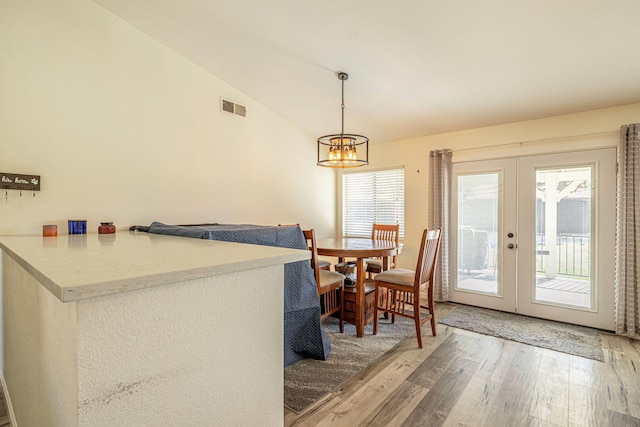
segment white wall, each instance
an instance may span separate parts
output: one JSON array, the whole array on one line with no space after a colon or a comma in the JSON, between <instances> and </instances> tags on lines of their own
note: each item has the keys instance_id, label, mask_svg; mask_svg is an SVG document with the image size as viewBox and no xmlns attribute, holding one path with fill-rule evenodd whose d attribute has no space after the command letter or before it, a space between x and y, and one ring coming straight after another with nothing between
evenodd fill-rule
<instances>
[{"instance_id":1,"label":"white wall","mask_svg":"<svg viewBox=\"0 0 640 427\"><path fill-rule=\"evenodd\" d=\"M415 268L422 230L428 226L429 186L428 154L430 150L448 148L454 151L453 161L465 161L575 150L602 147L613 147L617 145L619 128L624 124L640 122L640 104L610 108L488 127L373 145L370 149L370 169L405 166L405 246L398 262L402 268Z\"/></svg>"},{"instance_id":2,"label":"white wall","mask_svg":"<svg viewBox=\"0 0 640 427\"><path fill-rule=\"evenodd\" d=\"M5 254L2 254L7 279L3 291L6 297L3 316L4 330L3 340L6 344L4 355L6 366L3 365L3 372L12 403L16 404L14 411L22 426L53 425L78 426L78 352L77 303L63 304L16 261Z\"/></svg>"},{"instance_id":3,"label":"white wall","mask_svg":"<svg viewBox=\"0 0 640 427\"><path fill-rule=\"evenodd\" d=\"M0 193L0 234L39 234L43 223L59 224L59 234L66 233L66 219L88 219L88 231L96 231L100 221L112 221L121 228L156 220L169 223L212 222L273 224L297 223L318 229L320 234L332 234L335 226L334 171L317 167L315 139L240 92L93 3L80 0L4 0L0 2L0 172L41 175L42 189L34 195L10 190L8 200ZM247 106L247 118L220 112L220 96Z\"/></svg>"},{"instance_id":4,"label":"white wall","mask_svg":"<svg viewBox=\"0 0 640 427\"><path fill-rule=\"evenodd\" d=\"M16 421L13 425L54 427L91 426L206 426L256 425L275 426L283 424L283 295L284 270L281 264L184 281L98 297L62 303L13 258L3 254L7 280L4 289L6 300L4 317L6 350L4 376L12 400ZM243 301L244 312L237 309L237 301Z\"/></svg>"}]
</instances>

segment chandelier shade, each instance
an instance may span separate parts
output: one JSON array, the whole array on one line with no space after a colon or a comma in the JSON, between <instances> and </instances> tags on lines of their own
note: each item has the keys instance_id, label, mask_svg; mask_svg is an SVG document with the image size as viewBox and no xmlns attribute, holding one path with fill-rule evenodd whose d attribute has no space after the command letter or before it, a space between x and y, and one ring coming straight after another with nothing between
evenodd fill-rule
<instances>
[{"instance_id":1,"label":"chandelier shade","mask_svg":"<svg viewBox=\"0 0 640 427\"><path fill-rule=\"evenodd\" d=\"M368 145L369 139L365 136L353 134L344 134L344 81L348 78L348 74L341 72L336 75L342 82L342 99L341 110L342 114L341 127L341 133L321 136L317 141L317 165L335 168L348 168L368 165Z\"/></svg>"}]
</instances>

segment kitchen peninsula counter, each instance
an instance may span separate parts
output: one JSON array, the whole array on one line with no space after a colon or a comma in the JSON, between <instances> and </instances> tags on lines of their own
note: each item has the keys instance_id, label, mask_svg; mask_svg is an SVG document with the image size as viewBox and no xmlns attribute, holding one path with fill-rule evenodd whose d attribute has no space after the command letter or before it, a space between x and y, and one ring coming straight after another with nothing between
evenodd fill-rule
<instances>
[{"instance_id":1,"label":"kitchen peninsula counter","mask_svg":"<svg viewBox=\"0 0 640 427\"><path fill-rule=\"evenodd\" d=\"M25 236L0 236L2 263L4 354L3 372L18 425L84 426L117 425L282 425L283 407L283 300L284 264L309 259L309 251L131 232L113 234L63 235L55 237Z\"/></svg>"}]
</instances>

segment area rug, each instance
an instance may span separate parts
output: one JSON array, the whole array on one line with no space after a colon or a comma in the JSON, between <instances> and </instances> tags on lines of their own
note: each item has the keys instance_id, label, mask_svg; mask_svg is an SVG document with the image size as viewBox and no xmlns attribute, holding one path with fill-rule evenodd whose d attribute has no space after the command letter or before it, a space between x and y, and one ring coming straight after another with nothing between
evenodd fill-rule
<instances>
[{"instance_id":1,"label":"area rug","mask_svg":"<svg viewBox=\"0 0 640 427\"><path fill-rule=\"evenodd\" d=\"M405 337L409 335L415 335L415 325L413 321L397 316L395 324L391 324L388 320L381 319L377 336L372 336L372 324L367 325L364 337L356 338L355 326L345 323L345 333L339 333L338 320L332 317L323 320L323 325L331 341L331 350L328 360L324 361L305 359L286 368L284 374L284 398L285 406L295 412L300 413L348 380L366 368L394 347Z\"/></svg>"},{"instance_id":2,"label":"area rug","mask_svg":"<svg viewBox=\"0 0 640 427\"><path fill-rule=\"evenodd\" d=\"M438 323L483 334L579 356L603 362L604 358L601 346L600 335L598 330L585 327L509 313L463 305L459 305Z\"/></svg>"}]
</instances>

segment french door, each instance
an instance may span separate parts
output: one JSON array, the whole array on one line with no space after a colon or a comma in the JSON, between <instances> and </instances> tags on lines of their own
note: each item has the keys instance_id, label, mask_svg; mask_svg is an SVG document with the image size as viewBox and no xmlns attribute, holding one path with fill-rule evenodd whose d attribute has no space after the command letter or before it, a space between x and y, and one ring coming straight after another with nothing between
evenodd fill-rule
<instances>
[{"instance_id":1,"label":"french door","mask_svg":"<svg viewBox=\"0 0 640 427\"><path fill-rule=\"evenodd\" d=\"M460 163L453 165L453 207L452 211L453 237L453 278L452 301L554 320L611 330L614 326L614 286L616 149L607 149Z\"/></svg>"}]
</instances>

